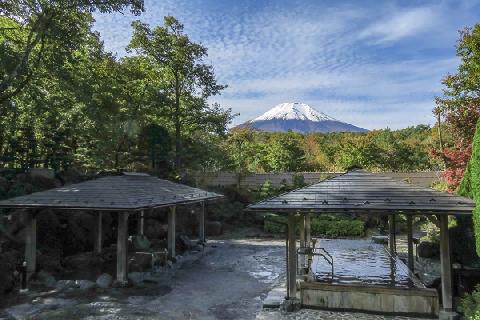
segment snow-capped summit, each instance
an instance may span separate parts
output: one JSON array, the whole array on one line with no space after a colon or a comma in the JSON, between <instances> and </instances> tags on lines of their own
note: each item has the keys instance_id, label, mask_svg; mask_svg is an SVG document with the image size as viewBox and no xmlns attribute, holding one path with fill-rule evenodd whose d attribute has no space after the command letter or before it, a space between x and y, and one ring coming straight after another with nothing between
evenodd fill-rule
<instances>
[{"instance_id":1,"label":"snow-capped summit","mask_svg":"<svg viewBox=\"0 0 480 320\"><path fill-rule=\"evenodd\" d=\"M254 122L264 120L280 119L283 120L308 120L317 122L320 121L324 121L328 120L335 121L337 120L325 114L314 109L310 106L306 104L302 103L294 102L296 103L282 103L274 107L260 116L251 121Z\"/></svg>"},{"instance_id":2,"label":"snow-capped summit","mask_svg":"<svg viewBox=\"0 0 480 320\"><path fill-rule=\"evenodd\" d=\"M239 126L240 127L248 126L255 129L263 131L277 132L294 131L303 133L312 132L366 132L367 130L335 119L323 113L316 110L307 104L295 102L296 103L282 103L274 107L260 116Z\"/></svg>"}]
</instances>

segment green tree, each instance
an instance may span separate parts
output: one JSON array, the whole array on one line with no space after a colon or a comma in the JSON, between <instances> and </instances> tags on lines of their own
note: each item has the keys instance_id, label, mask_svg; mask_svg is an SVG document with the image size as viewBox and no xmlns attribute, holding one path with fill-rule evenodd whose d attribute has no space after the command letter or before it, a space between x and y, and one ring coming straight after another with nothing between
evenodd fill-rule
<instances>
[{"instance_id":1,"label":"green tree","mask_svg":"<svg viewBox=\"0 0 480 320\"><path fill-rule=\"evenodd\" d=\"M200 124L219 124L224 130L226 122L230 121L230 112L225 112L217 106L210 108L207 102L209 97L219 94L225 86L218 84L212 66L207 64L203 61L207 54L207 49L202 45L192 42L184 32L184 27L174 17L168 16L164 18L164 25L152 29L146 24L136 20L132 25L133 29L133 36L128 48L155 64L164 80L164 97L166 101L166 105L162 112L173 121L175 141L175 169L180 169L182 158L182 133L184 128L189 125Z\"/></svg>"},{"instance_id":2,"label":"green tree","mask_svg":"<svg viewBox=\"0 0 480 320\"><path fill-rule=\"evenodd\" d=\"M6 53L4 63L0 63L0 106L19 94L30 82L43 64L57 64L70 57L72 52L79 48L82 39L85 35L85 17L95 10L102 12L110 12L119 11L129 6L134 14L139 14L143 9L143 0L108 0L104 1L84 0L17 0L0 2L0 16L6 17L12 20L10 24L0 26L1 37L0 49L2 53Z\"/></svg>"},{"instance_id":3,"label":"green tree","mask_svg":"<svg viewBox=\"0 0 480 320\"><path fill-rule=\"evenodd\" d=\"M269 143L266 147L265 163L267 171L274 171L278 172L287 171L299 171L303 169L305 158L304 151L301 149L299 141L294 137L293 133L289 133L281 139L275 139Z\"/></svg>"}]
</instances>

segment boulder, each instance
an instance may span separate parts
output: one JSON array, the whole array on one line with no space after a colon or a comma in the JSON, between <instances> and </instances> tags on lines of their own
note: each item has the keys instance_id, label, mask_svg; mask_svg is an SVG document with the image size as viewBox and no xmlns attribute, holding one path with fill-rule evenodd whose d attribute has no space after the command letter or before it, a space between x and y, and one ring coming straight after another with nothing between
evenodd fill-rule
<instances>
[{"instance_id":1,"label":"boulder","mask_svg":"<svg viewBox=\"0 0 480 320\"><path fill-rule=\"evenodd\" d=\"M113 277L111 275L104 273L97 278L96 283L98 287L103 288L107 288L111 286L113 281Z\"/></svg>"},{"instance_id":2,"label":"boulder","mask_svg":"<svg viewBox=\"0 0 480 320\"><path fill-rule=\"evenodd\" d=\"M75 280L58 280L56 284L56 289L61 290L65 290L69 289L78 288L78 287Z\"/></svg>"},{"instance_id":3,"label":"boulder","mask_svg":"<svg viewBox=\"0 0 480 320\"><path fill-rule=\"evenodd\" d=\"M389 237L387 236L372 236L371 238L374 243L381 244L388 244Z\"/></svg>"},{"instance_id":4,"label":"boulder","mask_svg":"<svg viewBox=\"0 0 480 320\"><path fill-rule=\"evenodd\" d=\"M132 242L134 249L135 250L140 251L144 251L149 249L151 245L151 244L147 237L145 236L136 236L132 237Z\"/></svg>"},{"instance_id":5,"label":"boulder","mask_svg":"<svg viewBox=\"0 0 480 320\"><path fill-rule=\"evenodd\" d=\"M43 270L36 274L36 278L44 285L49 288L53 288L57 287L57 283L56 279L52 275L47 272Z\"/></svg>"},{"instance_id":6,"label":"boulder","mask_svg":"<svg viewBox=\"0 0 480 320\"><path fill-rule=\"evenodd\" d=\"M206 230L208 235L215 236L221 235L223 232L223 226L221 222L217 221L210 221L206 223Z\"/></svg>"},{"instance_id":7,"label":"boulder","mask_svg":"<svg viewBox=\"0 0 480 320\"><path fill-rule=\"evenodd\" d=\"M427 241L423 241L418 245L417 250L418 256L424 258L429 258L438 257L440 252L439 248L439 244Z\"/></svg>"},{"instance_id":8,"label":"boulder","mask_svg":"<svg viewBox=\"0 0 480 320\"><path fill-rule=\"evenodd\" d=\"M81 290L89 290L94 288L97 286L96 282L95 282L88 280L76 280L76 286Z\"/></svg>"},{"instance_id":9,"label":"boulder","mask_svg":"<svg viewBox=\"0 0 480 320\"><path fill-rule=\"evenodd\" d=\"M164 238L167 236L168 232L168 225L160 223L158 220L152 219L146 219L145 224L145 228L144 232L147 237L151 239L157 239Z\"/></svg>"},{"instance_id":10,"label":"boulder","mask_svg":"<svg viewBox=\"0 0 480 320\"><path fill-rule=\"evenodd\" d=\"M137 272L150 271L151 271L152 267L152 253L148 252L135 252L133 256L129 261L128 268L128 270Z\"/></svg>"},{"instance_id":11,"label":"boulder","mask_svg":"<svg viewBox=\"0 0 480 320\"><path fill-rule=\"evenodd\" d=\"M179 252L183 252L189 250L193 247L193 245L190 239L185 235L180 235L176 237L176 248Z\"/></svg>"}]
</instances>

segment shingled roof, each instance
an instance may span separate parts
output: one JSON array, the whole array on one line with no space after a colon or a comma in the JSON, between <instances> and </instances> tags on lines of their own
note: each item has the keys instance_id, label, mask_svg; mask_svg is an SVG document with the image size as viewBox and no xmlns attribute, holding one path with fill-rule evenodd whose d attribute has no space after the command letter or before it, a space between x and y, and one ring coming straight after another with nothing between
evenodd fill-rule
<instances>
[{"instance_id":1,"label":"shingled roof","mask_svg":"<svg viewBox=\"0 0 480 320\"><path fill-rule=\"evenodd\" d=\"M224 197L219 194L202 190L144 174L126 174L118 176L110 176L35 193L6 200L0 201L0 208L42 208L65 209L84 209L130 211L198 202Z\"/></svg>"},{"instance_id":2,"label":"shingled roof","mask_svg":"<svg viewBox=\"0 0 480 320\"><path fill-rule=\"evenodd\" d=\"M360 170L354 170L307 187L299 189L250 205L247 209L251 211L266 211L278 213L299 212L337 213L342 212L373 213L386 213L394 211L429 214L472 214L475 204L472 200L451 194L413 185L406 182L400 181L378 174L370 173Z\"/></svg>"}]
</instances>

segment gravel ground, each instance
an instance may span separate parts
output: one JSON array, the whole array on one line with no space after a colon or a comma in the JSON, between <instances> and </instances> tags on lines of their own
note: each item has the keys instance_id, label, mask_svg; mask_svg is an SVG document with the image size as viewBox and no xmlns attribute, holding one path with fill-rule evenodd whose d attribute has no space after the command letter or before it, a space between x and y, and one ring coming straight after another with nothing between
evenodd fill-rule
<instances>
[{"instance_id":1,"label":"gravel ground","mask_svg":"<svg viewBox=\"0 0 480 320\"><path fill-rule=\"evenodd\" d=\"M81 291L41 293L27 297L0 311L0 319L58 319L81 320L159 319L179 320L194 319L219 319L223 320L246 319L272 320L309 319L353 319L357 320L408 319L404 317L395 318L354 313L339 313L310 310L304 310L294 313L285 314L277 310L262 310L262 301L271 289L283 283L285 278L285 243L281 240L216 240L209 243L205 254L185 260L182 266L153 276L143 286L117 289Z\"/></svg>"}]
</instances>

